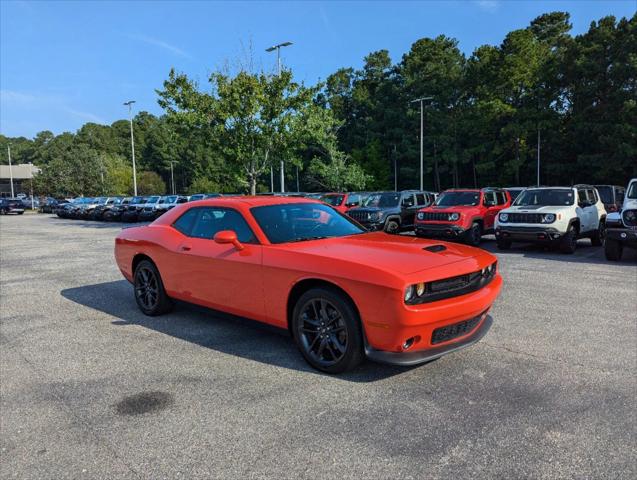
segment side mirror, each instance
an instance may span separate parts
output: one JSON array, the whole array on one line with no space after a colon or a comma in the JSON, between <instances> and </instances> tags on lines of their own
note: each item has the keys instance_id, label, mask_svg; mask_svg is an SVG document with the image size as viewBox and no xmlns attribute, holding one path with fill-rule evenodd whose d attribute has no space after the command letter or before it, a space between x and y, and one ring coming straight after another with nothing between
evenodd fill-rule
<instances>
[{"instance_id":1,"label":"side mirror","mask_svg":"<svg viewBox=\"0 0 637 480\"><path fill-rule=\"evenodd\" d=\"M239 241L235 232L231 230L225 230L217 232L214 236L214 241L219 244L233 244L236 249L240 251L244 249L244 247Z\"/></svg>"}]
</instances>

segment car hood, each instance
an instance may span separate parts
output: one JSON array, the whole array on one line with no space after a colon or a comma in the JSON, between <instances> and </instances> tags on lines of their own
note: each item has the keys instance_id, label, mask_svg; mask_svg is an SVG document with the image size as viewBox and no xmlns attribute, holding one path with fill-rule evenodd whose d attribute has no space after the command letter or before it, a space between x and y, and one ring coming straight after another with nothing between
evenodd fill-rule
<instances>
[{"instance_id":1,"label":"car hood","mask_svg":"<svg viewBox=\"0 0 637 480\"><path fill-rule=\"evenodd\" d=\"M637 199L626 199L623 204L622 206L622 210L630 210L637 209Z\"/></svg>"},{"instance_id":2,"label":"car hood","mask_svg":"<svg viewBox=\"0 0 637 480\"><path fill-rule=\"evenodd\" d=\"M392 235L381 232L374 232L344 237L331 238L278 245L287 249L319 256L323 256L329 261L340 260L346 262L354 262L378 268L390 272L397 272L401 274L410 274L425 270L447 265L487 254L483 250L462 245L422 239L412 236ZM434 245L444 245L445 249L441 251L433 252L424 249Z\"/></svg>"},{"instance_id":3,"label":"car hood","mask_svg":"<svg viewBox=\"0 0 637 480\"><path fill-rule=\"evenodd\" d=\"M516 213L520 212L525 213L529 212L532 213L553 213L567 211L573 208L572 204L571 206L518 206L510 207L506 209L501 211L500 213Z\"/></svg>"}]
</instances>

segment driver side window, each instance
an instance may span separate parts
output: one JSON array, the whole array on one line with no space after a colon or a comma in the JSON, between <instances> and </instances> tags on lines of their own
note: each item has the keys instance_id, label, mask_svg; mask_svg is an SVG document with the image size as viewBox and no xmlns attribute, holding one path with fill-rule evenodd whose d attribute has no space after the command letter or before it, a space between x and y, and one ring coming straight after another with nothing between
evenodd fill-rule
<instances>
[{"instance_id":1,"label":"driver side window","mask_svg":"<svg viewBox=\"0 0 637 480\"><path fill-rule=\"evenodd\" d=\"M206 239L213 239L215 234L224 230L231 230L235 232L239 241L243 243L258 243L251 229L241 214L233 209L209 207L200 207L198 208L192 208L183 213L172 226L185 235L190 237Z\"/></svg>"},{"instance_id":2,"label":"driver side window","mask_svg":"<svg viewBox=\"0 0 637 480\"><path fill-rule=\"evenodd\" d=\"M403 197L402 202L401 202L403 207L412 207L415 205L414 198L413 194L411 194Z\"/></svg>"}]
</instances>

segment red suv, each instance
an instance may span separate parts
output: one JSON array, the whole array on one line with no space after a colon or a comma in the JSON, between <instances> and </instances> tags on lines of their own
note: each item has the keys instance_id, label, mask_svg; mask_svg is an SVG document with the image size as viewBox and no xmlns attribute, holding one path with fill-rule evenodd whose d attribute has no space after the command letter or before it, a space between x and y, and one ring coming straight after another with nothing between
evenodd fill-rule
<instances>
[{"instance_id":1,"label":"red suv","mask_svg":"<svg viewBox=\"0 0 637 480\"><path fill-rule=\"evenodd\" d=\"M328 204L338 211L344 214L351 208L360 207L363 199L363 195L359 193L327 193L318 198L323 202Z\"/></svg>"},{"instance_id":2,"label":"red suv","mask_svg":"<svg viewBox=\"0 0 637 480\"><path fill-rule=\"evenodd\" d=\"M473 246L480 245L482 234L493 233L495 218L499 211L510 206L511 198L507 190L494 188L485 188L483 189L457 189L443 191L432 206L419 210L416 216L415 225L416 235L420 237L435 237L458 238Z\"/></svg>"}]
</instances>

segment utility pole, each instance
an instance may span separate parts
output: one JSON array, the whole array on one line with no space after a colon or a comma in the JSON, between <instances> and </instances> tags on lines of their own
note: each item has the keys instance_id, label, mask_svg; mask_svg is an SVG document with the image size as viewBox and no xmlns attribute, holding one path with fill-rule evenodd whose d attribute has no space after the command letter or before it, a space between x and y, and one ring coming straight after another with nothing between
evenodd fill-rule
<instances>
[{"instance_id":1,"label":"utility pole","mask_svg":"<svg viewBox=\"0 0 637 480\"><path fill-rule=\"evenodd\" d=\"M132 114L132 106L135 102L135 100L130 100L122 105L128 106L129 112L130 129L131 137L132 162L133 172L133 178L134 196L137 196L137 191L136 168L135 158L134 139L133 129Z\"/></svg>"},{"instance_id":2,"label":"utility pole","mask_svg":"<svg viewBox=\"0 0 637 480\"><path fill-rule=\"evenodd\" d=\"M174 178L174 173L173 164L178 162L172 160L168 161L170 162L171 180L171 186L172 194L175 195L176 193Z\"/></svg>"},{"instance_id":3,"label":"utility pole","mask_svg":"<svg viewBox=\"0 0 637 480\"><path fill-rule=\"evenodd\" d=\"M394 191L398 192L398 177L396 153L396 144L394 144L393 147L393 156L394 176Z\"/></svg>"},{"instance_id":4,"label":"utility pole","mask_svg":"<svg viewBox=\"0 0 637 480\"><path fill-rule=\"evenodd\" d=\"M541 157L540 156L541 141L540 130L538 126L537 137L537 185L539 188L540 184L540 161Z\"/></svg>"},{"instance_id":5,"label":"utility pole","mask_svg":"<svg viewBox=\"0 0 637 480\"><path fill-rule=\"evenodd\" d=\"M281 47L286 47L292 45L292 42L284 42L273 46L266 49L266 52L271 52L276 50L277 54L277 74L280 78L281 72L281 66L280 51ZM284 173L285 175L284 166L284 162L282 159L280 162L280 179L281 187L280 191L285 193L285 182ZM273 177L272 166L271 169L271 181L272 193L274 189L273 186Z\"/></svg>"},{"instance_id":6,"label":"utility pole","mask_svg":"<svg viewBox=\"0 0 637 480\"><path fill-rule=\"evenodd\" d=\"M33 212L34 208L34 204L33 187L33 166L32 162L29 162L30 172L30 187L31 205L31 209Z\"/></svg>"},{"instance_id":7,"label":"utility pole","mask_svg":"<svg viewBox=\"0 0 637 480\"><path fill-rule=\"evenodd\" d=\"M423 142L424 138L424 109L423 102L426 100L432 100L434 97L428 96L429 97L424 97L413 100L410 103L420 102L420 190L422 191L424 188L424 146Z\"/></svg>"},{"instance_id":8,"label":"utility pole","mask_svg":"<svg viewBox=\"0 0 637 480\"><path fill-rule=\"evenodd\" d=\"M9 171L10 180L11 198L14 198L14 189L12 171L11 155L10 144L8 144L7 149L8 149L8 153Z\"/></svg>"}]
</instances>

